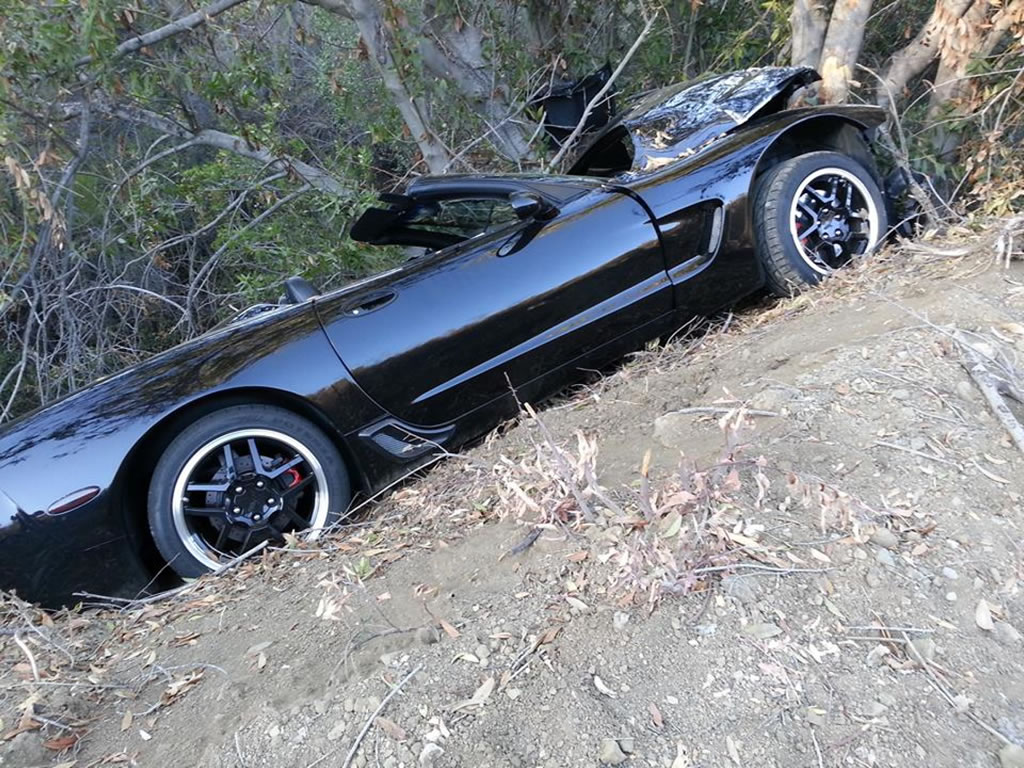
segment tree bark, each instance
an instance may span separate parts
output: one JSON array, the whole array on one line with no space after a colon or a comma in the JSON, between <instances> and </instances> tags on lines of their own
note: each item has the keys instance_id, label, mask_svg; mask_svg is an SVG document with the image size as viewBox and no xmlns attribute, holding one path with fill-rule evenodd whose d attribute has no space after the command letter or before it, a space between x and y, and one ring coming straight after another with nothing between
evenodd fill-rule
<instances>
[{"instance_id":1,"label":"tree bark","mask_svg":"<svg viewBox=\"0 0 1024 768\"><path fill-rule=\"evenodd\" d=\"M827 21L821 8L816 0L794 0L790 21L792 43L791 62L792 66L819 67L827 26Z\"/></svg>"},{"instance_id":2,"label":"tree bark","mask_svg":"<svg viewBox=\"0 0 1024 768\"><path fill-rule=\"evenodd\" d=\"M483 33L477 26L462 20L447 19L436 13L433 3L429 0L424 5L425 24L419 35L419 50L424 64L435 76L448 80L471 102L476 112L484 119L495 140L491 142L500 153L512 160L518 162L531 155L528 139L519 125L512 120L515 110L508 97L509 89L486 59L483 50Z\"/></svg>"},{"instance_id":3,"label":"tree bark","mask_svg":"<svg viewBox=\"0 0 1024 768\"><path fill-rule=\"evenodd\" d=\"M839 103L847 100L855 66L861 50L865 26L871 10L872 0L837 0L832 12L821 53L821 61L819 69L822 79L819 91L821 100L826 103Z\"/></svg>"},{"instance_id":4,"label":"tree bark","mask_svg":"<svg viewBox=\"0 0 1024 768\"><path fill-rule=\"evenodd\" d=\"M938 54L940 39L945 30L954 28L973 0L937 0L934 9L928 20L909 44L893 54L889 64L882 76L876 95L876 103L880 106L889 106L894 109L901 101L908 83L923 72L934 60Z\"/></svg>"}]
</instances>

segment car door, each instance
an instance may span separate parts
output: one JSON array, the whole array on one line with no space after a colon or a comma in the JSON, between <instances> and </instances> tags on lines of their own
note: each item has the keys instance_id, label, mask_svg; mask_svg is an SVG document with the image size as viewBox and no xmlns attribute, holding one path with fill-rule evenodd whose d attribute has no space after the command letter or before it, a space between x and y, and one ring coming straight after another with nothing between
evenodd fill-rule
<instances>
[{"instance_id":1,"label":"car door","mask_svg":"<svg viewBox=\"0 0 1024 768\"><path fill-rule=\"evenodd\" d=\"M605 344L671 313L672 297L657 235L644 209L627 195L596 188L551 213L523 221L497 216L498 226L418 259L392 274L361 288L318 299L317 306L325 331L360 386L385 409L411 425L443 425L560 367L585 360Z\"/></svg>"}]
</instances>

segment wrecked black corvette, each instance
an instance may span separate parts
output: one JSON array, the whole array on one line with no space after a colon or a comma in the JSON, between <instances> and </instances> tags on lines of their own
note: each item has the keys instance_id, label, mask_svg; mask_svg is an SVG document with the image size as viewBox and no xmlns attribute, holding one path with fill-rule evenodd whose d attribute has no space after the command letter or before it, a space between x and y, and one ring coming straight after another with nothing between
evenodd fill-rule
<instances>
[{"instance_id":1,"label":"wrecked black corvette","mask_svg":"<svg viewBox=\"0 0 1024 768\"><path fill-rule=\"evenodd\" d=\"M516 401L534 401L560 388L583 368L597 367L701 314L711 313L759 289L783 295L811 284L873 248L886 233L887 219L868 143L884 115L873 107L839 106L785 109L791 93L818 78L811 69L775 68L732 73L678 85L644 97L598 132L566 175L421 177L363 214L350 231L359 242L420 247L424 253L398 268L324 295L299 278L289 279L284 303L253 308L228 325L99 382L7 426L0 434L0 587L51 606L68 602L76 590L135 596L166 563L181 577L194 577L289 531L320 532L344 518L355 494L376 491L437 454L476 438L516 411Z\"/></svg>"}]
</instances>

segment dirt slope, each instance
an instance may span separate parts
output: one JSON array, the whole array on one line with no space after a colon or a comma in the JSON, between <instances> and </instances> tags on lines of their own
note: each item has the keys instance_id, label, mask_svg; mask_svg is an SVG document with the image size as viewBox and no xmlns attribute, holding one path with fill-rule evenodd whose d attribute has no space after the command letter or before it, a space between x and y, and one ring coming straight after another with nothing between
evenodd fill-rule
<instances>
[{"instance_id":1,"label":"dirt slope","mask_svg":"<svg viewBox=\"0 0 1024 768\"><path fill-rule=\"evenodd\" d=\"M1010 367L1024 348L1024 267L996 265L978 237L965 235L938 255L932 247L896 252L801 299L745 309L706 335L642 353L616 373L579 388L394 493L329 542L270 554L164 602L46 620L30 608L8 600L0 649L0 765L287 766L460 766L518 768L569 766L1000 766L1024 766L1007 742L1024 743L1024 462L962 365L964 343ZM728 413L741 403L759 415Z\"/></svg>"}]
</instances>

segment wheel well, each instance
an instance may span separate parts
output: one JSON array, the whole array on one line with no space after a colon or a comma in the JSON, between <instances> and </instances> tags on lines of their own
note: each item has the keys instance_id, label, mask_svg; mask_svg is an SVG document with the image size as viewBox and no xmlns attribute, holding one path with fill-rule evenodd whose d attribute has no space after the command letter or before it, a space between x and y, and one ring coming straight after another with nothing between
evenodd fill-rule
<instances>
[{"instance_id":1,"label":"wheel well","mask_svg":"<svg viewBox=\"0 0 1024 768\"><path fill-rule=\"evenodd\" d=\"M809 119L794 125L778 136L762 155L755 170L754 183L765 173L780 163L806 153L816 151L835 151L849 156L861 163L872 175L881 189L881 179L867 140L864 127L839 117L826 115Z\"/></svg>"},{"instance_id":2,"label":"wheel well","mask_svg":"<svg viewBox=\"0 0 1024 768\"><path fill-rule=\"evenodd\" d=\"M149 482L158 461L167 446L187 425L212 412L235 405L250 404L264 404L282 408L308 419L322 429L338 450L349 469L353 492L359 491L360 475L341 435L321 411L302 397L281 390L253 387L218 392L184 405L164 417L141 437L121 466L115 479L113 491L121 510L128 535L147 564L153 566L155 571L164 565L156 549L147 523L146 504Z\"/></svg>"}]
</instances>

